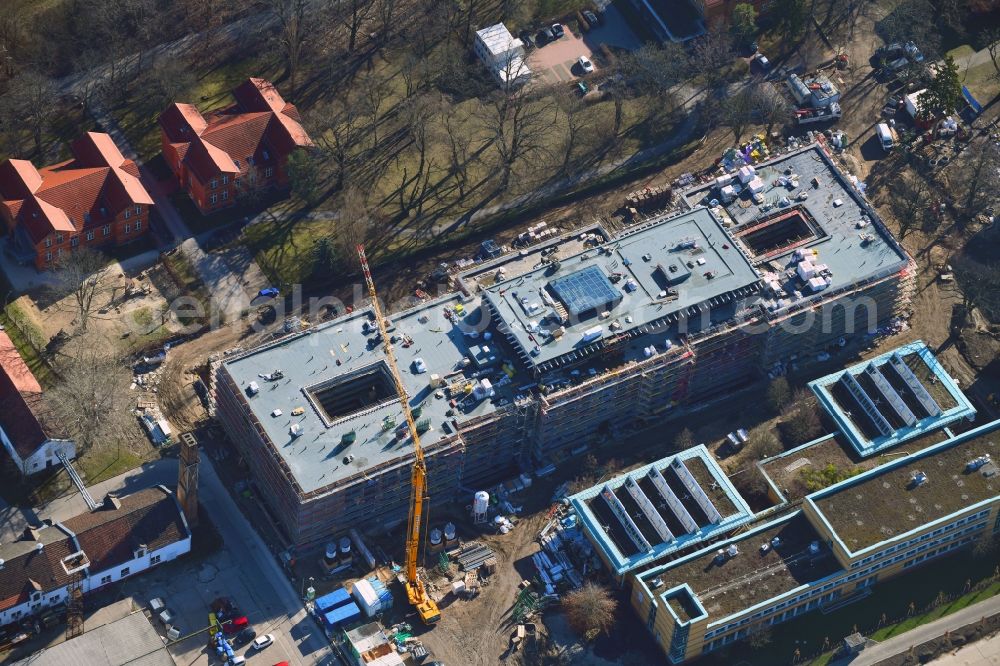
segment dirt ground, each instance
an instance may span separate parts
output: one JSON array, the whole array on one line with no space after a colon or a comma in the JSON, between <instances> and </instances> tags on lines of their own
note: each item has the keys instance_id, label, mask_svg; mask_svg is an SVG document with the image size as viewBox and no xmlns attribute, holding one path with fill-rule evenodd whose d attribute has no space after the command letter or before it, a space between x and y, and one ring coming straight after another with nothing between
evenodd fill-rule
<instances>
[{"instance_id":1,"label":"dirt ground","mask_svg":"<svg viewBox=\"0 0 1000 666\"><path fill-rule=\"evenodd\" d=\"M128 353L154 344L184 327L165 310L176 293L176 289L159 267L148 268L132 278L118 268L113 267L99 287L88 320L87 334L83 344L89 344L94 340L112 341L122 352ZM79 314L74 295L70 294L54 301L46 295L20 298L17 303L39 328L47 341L62 331L72 335L76 333ZM64 353L71 353L74 343L72 339L64 349Z\"/></svg>"}]
</instances>

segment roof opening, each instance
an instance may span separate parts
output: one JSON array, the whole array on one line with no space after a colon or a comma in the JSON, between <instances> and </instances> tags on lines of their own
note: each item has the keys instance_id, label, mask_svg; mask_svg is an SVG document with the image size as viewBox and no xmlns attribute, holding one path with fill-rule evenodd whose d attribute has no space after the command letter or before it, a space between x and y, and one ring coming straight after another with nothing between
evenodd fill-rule
<instances>
[{"instance_id":1,"label":"roof opening","mask_svg":"<svg viewBox=\"0 0 1000 666\"><path fill-rule=\"evenodd\" d=\"M315 405L327 424L396 398L396 390L389 366L383 361L304 389L307 396Z\"/></svg>"}]
</instances>

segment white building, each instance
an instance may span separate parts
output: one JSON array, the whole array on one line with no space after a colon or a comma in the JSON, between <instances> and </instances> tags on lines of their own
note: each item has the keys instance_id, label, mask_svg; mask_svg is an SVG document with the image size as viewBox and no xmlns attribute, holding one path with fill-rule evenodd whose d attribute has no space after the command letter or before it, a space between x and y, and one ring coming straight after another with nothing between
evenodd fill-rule
<instances>
[{"instance_id":1,"label":"white building","mask_svg":"<svg viewBox=\"0 0 1000 666\"><path fill-rule=\"evenodd\" d=\"M503 23L499 23L476 32L475 52L501 86L507 87L521 85L531 79L531 72L524 60L524 49L522 41L512 35Z\"/></svg>"},{"instance_id":2,"label":"white building","mask_svg":"<svg viewBox=\"0 0 1000 666\"><path fill-rule=\"evenodd\" d=\"M61 522L27 529L20 540L0 545L0 627L40 613L67 600L69 584L79 577L84 594L188 553L191 548L191 532L175 496L165 486L157 486L120 498L109 495L98 509Z\"/></svg>"},{"instance_id":3,"label":"white building","mask_svg":"<svg viewBox=\"0 0 1000 666\"><path fill-rule=\"evenodd\" d=\"M51 437L46 422L46 412L41 387L5 332L0 331L0 443L10 456L21 474L27 476L59 464L57 454L61 452L67 459L75 459L76 449L73 441Z\"/></svg>"}]
</instances>

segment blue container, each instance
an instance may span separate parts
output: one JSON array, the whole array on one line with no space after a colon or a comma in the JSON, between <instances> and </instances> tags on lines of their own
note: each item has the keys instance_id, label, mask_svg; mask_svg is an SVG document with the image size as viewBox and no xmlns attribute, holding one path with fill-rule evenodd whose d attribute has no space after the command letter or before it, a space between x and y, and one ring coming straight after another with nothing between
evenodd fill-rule
<instances>
[{"instance_id":1,"label":"blue container","mask_svg":"<svg viewBox=\"0 0 1000 666\"><path fill-rule=\"evenodd\" d=\"M355 602L350 603L334 609L324 614L323 619L325 624L332 629L342 625L361 618L361 610Z\"/></svg>"},{"instance_id":2,"label":"blue container","mask_svg":"<svg viewBox=\"0 0 1000 666\"><path fill-rule=\"evenodd\" d=\"M343 588L338 588L332 592L315 600L314 604L317 611L322 614L346 604L352 600L351 595Z\"/></svg>"}]
</instances>

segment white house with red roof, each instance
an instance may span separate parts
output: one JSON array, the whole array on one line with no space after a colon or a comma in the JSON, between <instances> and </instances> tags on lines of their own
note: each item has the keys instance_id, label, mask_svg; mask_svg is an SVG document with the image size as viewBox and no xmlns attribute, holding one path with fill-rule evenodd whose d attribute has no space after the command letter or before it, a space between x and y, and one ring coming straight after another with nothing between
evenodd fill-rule
<instances>
[{"instance_id":1,"label":"white house with red roof","mask_svg":"<svg viewBox=\"0 0 1000 666\"><path fill-rule=\"evenodd\" d=\"M42 393L42 388L6 333L0 329L0 443L7 452L22 475L28 476L60 464L57 454L62 453L68 460L76 457L76 446L72 440L51 436L52 426Z\"/></svg>"}]
</instances>

